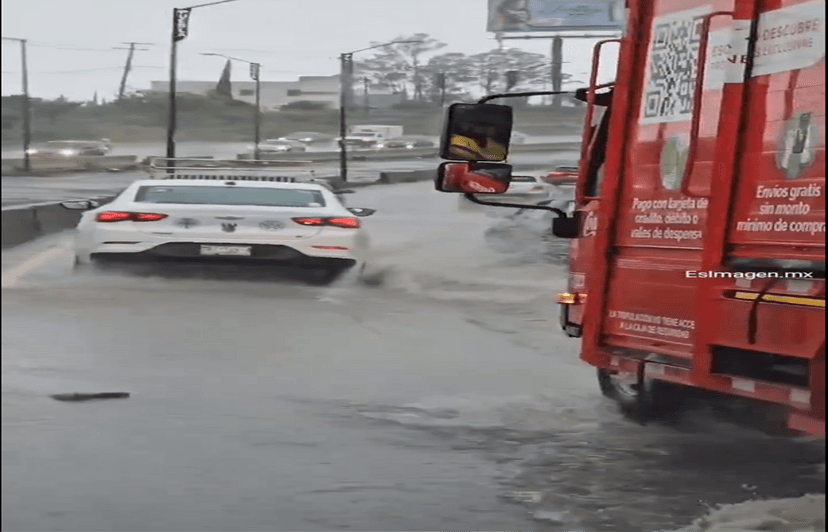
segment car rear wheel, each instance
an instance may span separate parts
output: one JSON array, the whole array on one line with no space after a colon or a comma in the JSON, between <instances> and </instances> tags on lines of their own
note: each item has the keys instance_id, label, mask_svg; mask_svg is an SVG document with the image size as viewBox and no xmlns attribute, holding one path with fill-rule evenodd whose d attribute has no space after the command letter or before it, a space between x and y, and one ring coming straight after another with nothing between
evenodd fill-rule
<instances>
[{"instance_id":1,"label":"car rear wheel","mask_svg":"<svg viewBox=\"0 0 828 532\"><path fill-rule=\"evenodd\" d=\"M309 271L309 282L315 286L325 286L331 284L342 276L347 269L330 267L332 268L321 268Z\"/></svg>"},{"instance_id":2,"label":"car rear wheel","mask_svg":"<svg viewBox=\"0 0 828 532\"><path fill-rule=\"evenodd\" d=\"M94 265L83 261L77 256L74 256L72 267L72 271L76 273L80 273L89 271L93 269Z\"/></svg>"},{"instance_id":3,"label":"car rear wheel","mask_svg":"<svg viewBox=\"0 0 828 532\"><path fill-rule=\"evenodd\" d=\"M635 374L623 372L612 372L599 368L597 372L599 384L602 394L616 402L625 417L642 423L648 421L675 422L679 417L683 409L685 396L680 386L652 379L645 379L640 384Z\"/></svg>"}]
</instances>

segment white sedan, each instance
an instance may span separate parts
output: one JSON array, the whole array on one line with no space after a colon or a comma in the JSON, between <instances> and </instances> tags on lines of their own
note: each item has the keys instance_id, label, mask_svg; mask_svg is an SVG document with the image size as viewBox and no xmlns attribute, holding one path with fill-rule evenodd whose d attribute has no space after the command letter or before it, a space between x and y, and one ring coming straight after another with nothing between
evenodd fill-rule
<instances>
[{"instance_id":1,"label":"white sedan","mask_svg":"<svg viewBox=\"0 0 828 532\"><path fill-rule=\"evenodd\" d=\"M80 266L93 263L131 261L165 261L227 263L272 261L277 264L301 266L312 271L318 281L326 283L332 282L347 270L363 268L368 248L368 237L358 217L373 215L373 209L347 208L329 188L315 183L182 179L156 180L136 181L110 203L101 206L92 201L61 203L66 209L85 210L77 227L75 246L75 265Z\"/></svg>"}]
</instances>

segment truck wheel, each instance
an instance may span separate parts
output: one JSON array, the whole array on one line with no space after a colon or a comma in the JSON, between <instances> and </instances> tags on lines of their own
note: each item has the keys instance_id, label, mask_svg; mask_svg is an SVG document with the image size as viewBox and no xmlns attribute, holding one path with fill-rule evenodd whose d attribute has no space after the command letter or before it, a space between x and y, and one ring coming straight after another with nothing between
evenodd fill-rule
<instances>
[{"instance_id":1,"label":"truck wheel","mask_svg":"<svg viewBox=\"0 0 828 532\"><path fill-rule=\"evenodd\" d=\"M620 407L622 414L626 417L642 423L649 421L676 422L681 414L684 401L684 396L680 386L652 379L646 379L642 384L638 384L636 375L629 373L612 373L599 368L598 373L599 385L603 395L615 401Z\"/></svg>"}]
</instances>

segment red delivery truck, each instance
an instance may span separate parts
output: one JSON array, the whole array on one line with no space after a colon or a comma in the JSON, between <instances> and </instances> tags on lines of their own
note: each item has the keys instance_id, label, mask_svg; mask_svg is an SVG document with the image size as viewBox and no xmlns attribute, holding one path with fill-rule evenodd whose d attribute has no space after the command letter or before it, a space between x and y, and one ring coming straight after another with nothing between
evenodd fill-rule
<instances>
[{"instance_id":1,"label":"red delivery truck","mask_svg":"<svg viewBox=\"0 0 828 532\"><path fill-rule=\"evenodd\" d=\"M760 404L756 411L782 413L787 427L796 433L825 436L825 1L819 0L628 0L624 36L596 44L590 86L575 93L587 103L574 216L557 211L553 234L571 239L568 290L559 296L561 326L568 336L581 339L581 360L596 367L601 391L637 417L668 412L693 391ZM512 120L511 107L488 102L513 95L490 95L476 104L456 104L449 109L440 151L444 160L435 183L438 191L463 193L477 203L510 206L493 200L509 186L510 166L502 162L464 160L449 149L453 131L490 130L491 141L508 143ZM603 47L616 41L619 55L615 81L607 85L595 85Z\"/></svg>"}]
</instances>

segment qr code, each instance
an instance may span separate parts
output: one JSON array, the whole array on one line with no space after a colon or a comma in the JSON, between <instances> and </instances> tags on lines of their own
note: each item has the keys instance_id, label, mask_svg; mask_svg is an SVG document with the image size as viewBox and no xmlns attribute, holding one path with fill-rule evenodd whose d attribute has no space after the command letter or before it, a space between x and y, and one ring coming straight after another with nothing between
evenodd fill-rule
<instances>
[{"instance_id":1,"label":"qr code","mask_svg":"<svg viewBox=\"0 0 828 532\"><path fill-rule=\"evenodd\" d=\"M680 13L654 20L653 24L652 39L647 68L648 75L644 92L643 121L654 123L678 121L688 119L692 115L694 88L697 71L697 61L703 18L707 9L702 12L696 10Z\"/></svg>"}]
</instances>

